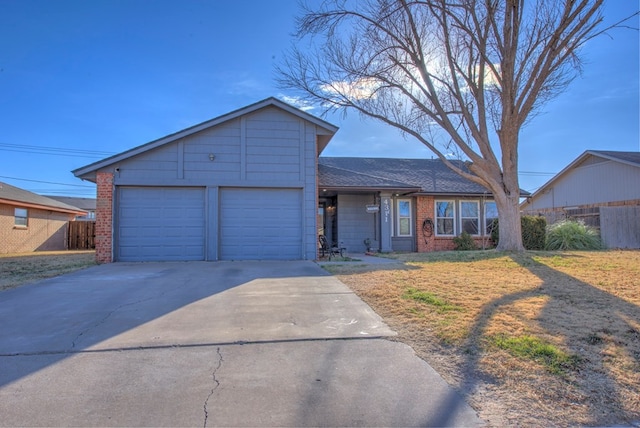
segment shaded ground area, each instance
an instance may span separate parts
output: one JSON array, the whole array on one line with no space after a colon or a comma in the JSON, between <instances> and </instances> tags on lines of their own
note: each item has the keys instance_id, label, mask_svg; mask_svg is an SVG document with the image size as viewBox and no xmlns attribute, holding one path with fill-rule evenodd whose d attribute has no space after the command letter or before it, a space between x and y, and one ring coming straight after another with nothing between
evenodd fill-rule
<instances>
[{"instance_id":1,"label":"shaded ground area","mask_svg":"<svg viewBox=\"0 0 640 428\"><path fill-rule=\"evenodd\" d=\"M95 265L95 251L64 251L38 252L15 254L0 254L0 291L12 288L37 281L43 279L53 277Z\"/></svg>"},{"instance_id":2,"label":"shaded ground area","mask_svg":"<svg viewBox=\"0 0 640 428\"><path fill-rule=\"evenodd\" d=\"M640 251L572 252L532 252L517 254L478 251L462 253L418 254L391 255L405 264L399 265L330 265L325 267L353 289L399 334L398 339L410 345L450 383L461 391L469 391L468 400L491 425L562 426L591 425L640 425Z\"/></svg>"}]
</instances>

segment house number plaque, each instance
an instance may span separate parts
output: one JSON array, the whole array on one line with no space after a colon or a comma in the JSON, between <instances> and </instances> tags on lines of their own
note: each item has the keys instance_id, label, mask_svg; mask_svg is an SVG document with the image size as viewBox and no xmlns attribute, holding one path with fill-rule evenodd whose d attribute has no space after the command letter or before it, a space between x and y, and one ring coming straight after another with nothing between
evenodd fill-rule
<instances>
[{"instance_id":1,"label":"house number plaque","mask_svg":"<svg viewBox=\"0 0 640 428\"><path fill-rule=\"evenodd\" d=\"M385 223L388 223L389 222L390 212L390 203L389 199L383 199L383 207L384 219Z\"/></svg>"}]
</instances>

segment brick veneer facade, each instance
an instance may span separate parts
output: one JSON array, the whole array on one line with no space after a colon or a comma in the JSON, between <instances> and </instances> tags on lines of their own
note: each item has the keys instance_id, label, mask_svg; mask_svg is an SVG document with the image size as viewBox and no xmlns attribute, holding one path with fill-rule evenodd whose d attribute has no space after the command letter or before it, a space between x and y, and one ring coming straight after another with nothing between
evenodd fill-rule
<instances>
[{"instance_id":1,"label":"brick veneer facade","mask_svg":"<svg viewBox=\"0 0 640 428\"><path fill-rule=\"evenodd\" d=\"M0 254L42 251L66 250L66 240L67 222L74 219L75 214L64 213L48 210L16 205L0 204ZM15 208L26 208L28 213L27 226L15 226Z\"/></svg>"},{"instance_id":2,"label":"brick veneer facade","mask_svg":"<svg viewBox=\"0 0 640 428\"><path fill-rule=\"evenodd\" d=\"M435 223L434 212L435 197L431 196L418 196L416 199L416 222L416 229L418 234L417 239L417 251L420 252L446 251L454 249L453 241L451 237L436 237L435 230L433 230L431 236L426 237L426 243L422 231L422 227L424 220L428 218Z\"/></svg>"},{"instance_id":3,"label":"brick veneer facade","mask_svg":"<svg viewBox=\"0 0 640 428\"><path fill-rule=\"evenodd\" d=\"M416 210L417 252L448 251L454 250L454 246L453 237L437 237L435 234L435 224L431 236L426 237L426 244L422 229L423 221L428 218L435 223L435 197L431 196L418 196L416 199ZM479 248L483 248L483 237L473 237ZM485 238L485 247L488 247L488 238Z\"/></svg>"},{"instance_id":4,"label":"brick veneer facade","mask_svg":"<svg viewBox=\"0 0 640 428\"><path fill-rule=\"evenodd\" d=\"M96 261L99 263L109 263L113 261L112 256L112 248L113 230L112 226L113 220L113 174L105 172L98 172L96 178L97 190L96 213L95 243L96 249Z\"/></svg>"}]
</instances>

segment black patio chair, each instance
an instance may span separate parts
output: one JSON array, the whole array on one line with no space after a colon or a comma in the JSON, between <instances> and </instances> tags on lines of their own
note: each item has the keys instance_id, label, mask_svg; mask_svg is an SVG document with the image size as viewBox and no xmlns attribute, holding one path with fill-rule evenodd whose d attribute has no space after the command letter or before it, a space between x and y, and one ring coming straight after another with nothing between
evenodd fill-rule
<instances>
[{"instance_id":1,"label":"black patio chair","mask_svg":"<svg viewBox=\"0 0 640 428\"><path fill-rule=\"evenodd\" d=\"M325 235L319 235L320 255L322 257L328 256L329 260L331 260L332 256L337 255L344 258L344 253L346 248L339 246L334 245L330 246Z\"/></svg>"}]
</instances>

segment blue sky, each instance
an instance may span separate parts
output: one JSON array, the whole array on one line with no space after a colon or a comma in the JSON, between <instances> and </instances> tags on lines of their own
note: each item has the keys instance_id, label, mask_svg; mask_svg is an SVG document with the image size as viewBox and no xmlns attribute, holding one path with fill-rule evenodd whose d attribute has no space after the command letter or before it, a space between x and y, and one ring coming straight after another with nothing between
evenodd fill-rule
<instances>
[{"instance_id":1,"label":"blue sky","mask_svg":"<svg viewBox=\"0 0 640 428\"><path fill-rule=\"evenodd\" d=\"M198 0L171 1L153 0L56 0L0 0L0 180L37 193L95 197L94 185L77 180L70 171L115 153L120 152L271 96L282 98L293 95L278 89L274 79L274 67L293 42L294 17L298 12L296 0L238 0L230 1ZM544 106L543 110L521 133L520 155L521 187L532 192L552 176L539 173L557 173L586 149L639 151L639 38L637 30L618 30L588 43L583 52L587 62L582 76L576 79L567 92ZM323 154L327 156L432 157L431 153L417 142L403 139L397 131L350 114L344 119L340 114L324 118L341 128ZM605 20L612 22L640 9L638 0L605 0Z\"/></svg>"}]
</instances>

